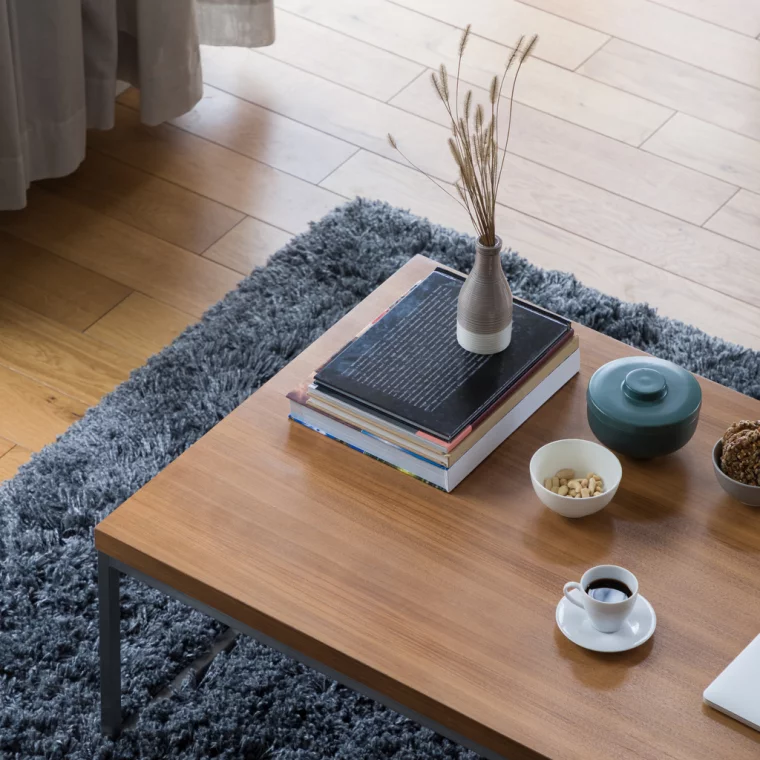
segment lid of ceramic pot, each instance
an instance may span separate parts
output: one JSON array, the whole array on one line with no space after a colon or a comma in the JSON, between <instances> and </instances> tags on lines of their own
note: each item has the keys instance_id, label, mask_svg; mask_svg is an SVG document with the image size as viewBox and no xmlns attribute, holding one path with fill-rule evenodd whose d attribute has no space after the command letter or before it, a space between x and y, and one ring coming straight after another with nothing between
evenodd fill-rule
<instances>
[{"instance_id":1,"label":"lid of ceramic pot","mask_svg":"<svg viewBox=\"0 0 760 760\"><path fill-rule=\"evenodd\" d=\"M587 397L589 410L617 429L630 431L653 430L688 423L699 413L702 395L700 386L691 373L670 362L650 357L626 357L606 363L596 371L589 382Z\"/></svg>"}]
</instances>

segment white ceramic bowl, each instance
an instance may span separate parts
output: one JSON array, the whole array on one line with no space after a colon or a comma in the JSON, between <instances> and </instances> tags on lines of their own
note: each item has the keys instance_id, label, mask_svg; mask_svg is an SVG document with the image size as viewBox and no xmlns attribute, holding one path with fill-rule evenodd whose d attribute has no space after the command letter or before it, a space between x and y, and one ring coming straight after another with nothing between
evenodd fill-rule
<instances>
[{"instance_id":1,"label":"white ceramic bowl","mask_svg":"<svg viewBox=\"0 0 760 760\"><path fill-rule=\"evenodd\" d=\"M544 505L563 516L573 518L583 517L594 513L604 508L614 497L622 477L622 467L617 457L608 449L595 442L578 439L565 439L550 443L537 450L530 461L530 475L535 492ZM561 496L544 487L544 480L555 475L560 470L567 468L574 469L578 477L584 477L592 471L602 477L605 491L600 495L584 498L574 498L567 496Z\"/></svg>"}]
</instances>

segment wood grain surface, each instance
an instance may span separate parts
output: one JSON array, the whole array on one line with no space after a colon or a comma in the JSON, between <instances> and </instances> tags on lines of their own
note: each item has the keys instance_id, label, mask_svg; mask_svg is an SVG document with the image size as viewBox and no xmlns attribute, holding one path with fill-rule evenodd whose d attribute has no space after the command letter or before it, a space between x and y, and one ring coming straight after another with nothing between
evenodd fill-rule
<instances>
[{"instance_id":1,"label":"wood grain surface","mask_svg":"<svg viewBox=\"0 0 760 760\"><path fill-rule=\"evenodd\" d=\"M529 29L538 34L546 43L538 55L569 69L574 69L595 52L609 39L607 35L585 25L570 23L559 14L541 12L518 0L470 0L464 3L459 0L393 0L396 4L441 20L461 29L469 23L480 29L482 36L508 44L514 44L519 36Z\"/></svg>"},{"instance_id":2,"label":"wood grain surface","mask_svg":"<svg viewBox=\"0 0 760 760\"><path fill-rule=\"evenodd\" d=\"M760 248L760 195L742 189L718 212L711 218L705 226L715 231L737 240Z\"/></svg>"},{"instance_id":3,"label":"wood grain surface","mask_svg":"<svg viewBox=\"0 0 760 760\"><path fill-rule=\"evenodd\" d=\"M148 234L137 228L56 195L37 189L33 196L34 200L25 211L0 213L0 227L12 235L44 248L69 261L189 313L199 316L237 284L240 275L207 259Z\"/></svg>"},{"instance_id":4,"label":"wood grain surface","mask_svg":"<svg viewBox=\"0 0 760 760\"><path fill-rule=\"evenodd\" d=\"M91 150L78 170L71 175L42 183L47 190L138 228L146 233L195 253L201 253L246 217L239 212L93 150Z\"/></svg>"},{"instance_id":5,"label":"wood grain surface","mask_svg":"<svg viewBox=\"0 0 760 760\"><path fill-rule=\"evenodd\" d=\"M206 85L203 98L190 113L171 121L175 125L188 132L213 141L236 152L311 182L317 183L356 151L356 147L315 129L212 87ZM249 49L236 48L245 56L258 60ZM135 93L133 89L124 95L123 100Z\"/></svg>"},{"instance_id":6,"label":"wood grain surface","mask_svg":"<svg viewBox=\"0 0 760 760\"><path fill-rule=\"evenodd\" d=\"M92 337L144 362L151 356L173 341L185 328L196 321L195 317L135 291L84 333Z\"/></svg>"},{"instance_id":7,"label":"wood grain surface","mask_svg":"<svg viewBox=\"0 0 760 760\"><path fill-rule=\"evenodd\" d=\"M684 167L666 158L650 154L612 138L601 135L522 104L514 104L513 123L510 138L510 152L546 167L583 180L593 185L699 225L736 192L735 186ZM429 76L416 79L393 99L393 104L438 123L446 124L448 116L430 82ZM473 88L475 103L489 103L488 90ZM504 96L500 105L506 113L510 104ZM668 129L667 125L658 131L654 141ZM738 140L747 139L731 135Z\"/></svg>"},{"instance_id":8,"label":"wood grain surface","mask_svg":"<svg viewBox=\"0 0 760 760\"><path fill-rule=\"evenodd\" d=\"M675 9L696 17L739 32L743 34L755 37L760 34L760 5L750 0L658 0L659 4Z\"/></svg>"},{"instance_id":9,"label":"wood grain surface","mask_svg":"<svg viewBox=\"0 0 760 760\"><path fill-rule=\"evenodd\" d=\"M442 179L453 179L443 107L431 100L430 71L445 63L453 78L462 26L473 24L461 70L462 85L488 89L494 73L500 72L520 34L540 33L541 40L516 85L511 148L496 211L504 243L538 266L571 272L584 284L626 300L645 301L661 313L750 348L760 349L760 308L758 304L760 85L758 64L759 0L279 0L275 44L254 50L212 49L204 51L205 95L192 112L158 128L141 125L136 91L121 93L112 131L89 131L87 159L72 175L32 184L26 210L0 213L0 296L26 308L32 329L39 314L66 329L48 336L56 350L27 362L29 346L18 343L0 357L0 400L22 400L0 416L0 426L15 444L31 449L48 439L82 402L57 391L50 402L46 391L56 364L67 367L79 396L93 403L108 387L89 371L74 379L81 357L81 332L113 347L132 368L169 341L282 244L355 194L404 206L465 234L473 231L468 215L429 181L410 170L385 141L392 131L409 157Z\"/></svg>"},{"instance_id":10,"label":"wood grain surface","mask_svg":"<svg viewBox=\"0 0 760 760\"><path fill-rule=\"evenodd\" d=\"M0 231L0 296L16 303L74 330L84 330L102 317L127 296L131 291L122 284L53 254L49 250Z\"/></svg>"},{"instance_id":11,"label":"wood grain surface","mask_svg":"<svg viewBox=\"0 0 760 760\"><path fill-rule=\"evenodd\" d=\"M117 123L110 132L90 132L89 142L93 147L130 165L276 226L298 232L306 228L309 222L322 216L341 202L342 198L307 182L217 144L169 125L150 128L140 125L138 112L121 104L116 111Z\"/></svg>"},{"instance_id":12,"label":"wood grain surface","mask_svg":"<svg viewBox=\"0 0 760 760\"><path fill-rule=\"evenodd\" d=\"M296 57L290 57L289 64L304 62L303 68L334 81L340 81L331 73L336 58L344 60L344 69L354 66L355 51L345 51L342 46L321 47L317 31L324 25L341 32L350 42L362 41L361 58L365 61L372 58L375 45L433 69L444 63L452 73L458 68L457 53L460 30L444 22L383 0L361 0L362 14L356 14L356 0L279 0L278 9L285 9L279 19L295 14L313 29ZM548 56L553 52L542 44L530 64L521 70L521 84L515 92L515 100L591 129L637 146L674 113L669 109L616 88L607 86L542 59L542 49ZM476 34L470 37L460 73L464 82L488 88L493 75L503 67L508 47ZM512 46L517 39L510 37L501 42ZM361 90L371 95L374 88L367 86Z\"/></svg>"},{"instance_id":13,"label":"wood grain surface","mask_svg":"<svg viewBox=\"0 0 760 760\"><path fill-rule=\"evenodd\" d=\"M249 217L248 217L205 252L204 256L243 274L248 274L256 267L266 265L270 256L289 242L292 237L290 233Z\"/></svg>"},{"instance_id":14,"label":"wood grain surface","mask_svg":"<svg viewBox=\"0 0 760 760\"><path fill-rule=\"evenodd\" d=\"M318 74L334 82L368 95L387 101L414 78L425 71L425 67L374 45L369 45L326 26L318 25L296 15L282 11L282 5L278 4L277 29L277 44L256 51L286 63L298 62L298 68ZM362 19L354 11L353 16L358 26L362 25ZM361 15L366 17L366 6Z\"/></svg>"},{"instance_id":15,"label":"wood grain surface","mask_svg":"<svg viewBox=\"0 0 760 760\"><path fill-rule=\"evenodd\" d=\"M760 350L760 309L718 292L702 283L683 278L662 268L664 256L659 261L645 262L534 217L496 204L497 225L505 241L517 251L530 251L529 261L541 267L563 271L570 267L581 281L606 293L628 301L647 302L665 316L681 319L706 331L733 335L737 343ZM437 223L460 228L470 222L465 212L418 172L382 157L362 151L335 172L324 184L339 193L382 198L395 205L406 208Z\"/></svg>"},{"instance_id":16,"label":"wood grain surface","mask_svg":"<svg viewBox=\"0 0 760 760\"><path fill-rule=\"evenodd\" d=\"M63 393L54 390L42 382L0 364L0 436L30 449L37 450L52 442L72 424L83 416L87 408L87 404Z\"/></svg>"},{"instance_id":17,"label":"wood grain surface","mask_svg":"<svg viewBox=\"0 0 760 760\"><path fill-rule=\"evenodd\" d=\"M293 120L311 124L325 133L401 162L400 154L388 143L387 133L398 135L404 150L420 168L446 181L453 181L458 174L447 143L449 129L375 99L246 49L245 48L204 48L202 56L205 83ZM332 170L336 169L349 155L333 163ZM348 155L357 152L354 146Z\"/></svg>"},{"instance_id":18,"label":"wood grain surface","mask_svg":"<svg viewBox=\"0 0 760 760\"><path fill-rule=\"evenodd\" d=\"M0 458L3 456L14 447L14 444L10 441L0 438Z\"/></svg>"},{"instance_id":19,"label":"wood grain surface","mask_svg":"<svg viewBox=\"0 0 760 760\"><path fill-rule=\"evenodd\" d=\"M642 145L642 149L686 166L690 166L704 173L756 192L760 191L760 142L683 114L677 114L668 123Z\"/></svg>"},{"instance_id":20,"label":"wood grain surface","mask_svg":"<svg viewBox=\"0 0 760 760\"><path fill-rule=\"evenodd\" d=\"M6 453L0 457L0 483L13 477L21 466L29 460L33 452L30 451L20 446L15 446Z\"/></svg>"},{"instance_id":21,"label":"wood grain surface","mask_svg":"<svg viewBox=\"0 0 760 760\"><path fill-rule=\"evenodd\" d=\"M584 26L665 54L670 57L719 74L725 77L754 86L758 85L757 73L760 62L760 42L753 38L706 22L696 17L677 12L649 0L522 0L527 4L576 22ZM433 2L436 0L399 0L405 3ZM479 5L494 0L469 0ZM450 4L456 0L447 0Z\"/></svg>"},{"instance_id":22,"label":"wood grain surface","mask_svg":"<svg viewBox=\"0 0 760 760\"><path fill-rule=\"evenodd\" d=\"M760 88L740 83L670 57L615 38L577 70L582 76L648 99L653 102L753 138L760 139L760 121L757 117L760 107Z\"/></svg>"},{"instance_id":23,"label":"wood grain surface","mask_svg":"<svg viewBox=\"0 0 760 760\"><path fill-rule=\"evenodd\" d=\"M8 300L0 298L0 364L21 374L37 378L48 387L92 405L130 375L133 360L87 336L67 329L55 322L30 312Z\"/></svg>"},{"instance_id":24,"label":"wood grain surface","mask_svg":"<svg viewBox=\"0 0 760 760\"><path fill-rule=\"evenodd\" d=\"M611 506L596 515L572 522L545 509L533 494L527 469L531 454L547 441L569 437L593 438L585 420L585 387L591 373L608 360L635 353L631 348L579 326L583 371L449 495L288 421L285 394L435 265L418 256L96 528L98 549L216 608L513 760L716 760L754 760L760 752L760 734L702 705L701 692L757 633L760 607L760 513L731 500L716 484L710 463L710 447L732 420L760 417L760 403L703 379L702 417L694 439L677 454L648 463L623 458L623 481ZM587 567L612 561L632 569L659 616L655 637L636 651L615 655L597 655L570 644L555 627L554 612L566 580L577 580Z\"/></svg>"}]
</instances>

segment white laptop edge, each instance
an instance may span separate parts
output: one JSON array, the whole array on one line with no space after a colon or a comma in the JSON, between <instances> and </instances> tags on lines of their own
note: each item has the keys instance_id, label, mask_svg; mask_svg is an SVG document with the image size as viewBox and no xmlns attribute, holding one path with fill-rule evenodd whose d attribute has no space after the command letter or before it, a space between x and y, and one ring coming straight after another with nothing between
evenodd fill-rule
<instances>
[{"instance_id":1,"label":"white laptop edge","mask_svg":"<svg viewBox=\"0 0 760 760\"><path fill-rule=\"evenodd\" d=\"M760 732L760 635L757 635L705 690L703 694L704 702L711 707Z\"/></svg>"}]
</instances>

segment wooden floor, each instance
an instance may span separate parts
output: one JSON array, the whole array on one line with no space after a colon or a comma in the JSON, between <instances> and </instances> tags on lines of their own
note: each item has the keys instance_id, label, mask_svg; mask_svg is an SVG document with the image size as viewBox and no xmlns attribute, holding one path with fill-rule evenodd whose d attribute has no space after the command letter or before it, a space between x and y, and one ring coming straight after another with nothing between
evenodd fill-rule
<instances>
[{"instance_id":1,"label":"wooden floor","mask_svg":"<svg viewBox=\"0 0 760 760\"><path fill-rule=\"evenodd\" d=\"M383 199L462 230L471 230L462 210L433 185L400 162L385 140L392 131L408 154L443 183L455 180L444 116L428 82L430 67L453 63L461 27L472 21L474 33L461 74L480 98L519 34L540 33L540 44L517 86L513 131L499 208L499 229L506 242L537 265L574 272L586 284L627 300L648 301L659 311L746 346L760 347L760 1L748 0L277 0L277 43L265 50L215 49L204 50L205 97L195 110L172 124L150 129L139 124L137 94L130 91L121 96L114 131L90 134L88 158L75 175L33 187L26 211L0 213L0 480L7 477L186 326L309 222L356 194Z\"/></svg>"}]
</instances>

